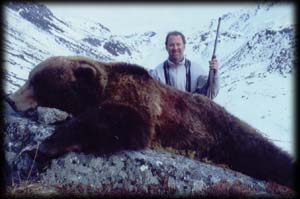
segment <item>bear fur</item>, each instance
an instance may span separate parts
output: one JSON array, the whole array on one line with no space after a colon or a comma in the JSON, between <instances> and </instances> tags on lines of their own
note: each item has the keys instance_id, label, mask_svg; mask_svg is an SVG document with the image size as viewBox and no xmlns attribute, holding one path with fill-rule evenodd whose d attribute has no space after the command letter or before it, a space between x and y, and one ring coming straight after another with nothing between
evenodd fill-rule
<instances>
[{"instance_id":1,"label":"bear fur","mask_svg":"<svg viewBox=\"0 0 300 199\"><path fill-rule=\"evenodd\" d=\"M216 103L204 96L183 92L158 82L151 77L146 70L139 66L125 63L108 63L95 61L84 57L52 57L39 64L30 72L28 80L19 90L9 96L9 103L18 111L25 112L40 106L52 107L64 110L73 114L73 119L56 128L54 133L39 145L39 153L41 158L48 159L55 158L69 151L78 151L96 154L106 154L117 151L129 149L142 149L155 144L180 150L195 150L197 159L207 158L215 163L228 165L232 169L262 180L271 180L289 187L293 187L293 179L294 161L287 153L281 150L265 138L253 128L228 112Z\"/></svg>"}]
</instances>

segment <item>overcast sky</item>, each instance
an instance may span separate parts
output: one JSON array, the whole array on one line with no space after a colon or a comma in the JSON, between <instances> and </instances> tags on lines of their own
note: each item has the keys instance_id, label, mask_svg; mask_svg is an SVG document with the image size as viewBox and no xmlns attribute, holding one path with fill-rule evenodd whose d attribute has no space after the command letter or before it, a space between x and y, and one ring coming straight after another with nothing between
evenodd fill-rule
<instances>
[{"instance_id":1,"label":"overcast sky","mask_svg":"<svg viewBox=\"0 0 300 199\"><path fill-rule=\"evenodd\" d=\"M47 3L46 5L52 10L54 14L60 17L92 18L95 19L105 26L109 28L114 32L119 31L131 33L136 32L143 32L149 30L163 29L162 27L169 30L179 30L184 27L197 28L197 26L208 23L210 19L218 17L225 13L239 10L243 8L255 8L257 5L253 3L235 4L234 3L228 4L215 3L211 4L205 3L182 3L164 4L160 3L156 4L143 3L139 4L135 3L116 3L112 4L106 3L82 3L78 4L70 3L66 4L60 3Z\"/></svg>"}]
</instances>

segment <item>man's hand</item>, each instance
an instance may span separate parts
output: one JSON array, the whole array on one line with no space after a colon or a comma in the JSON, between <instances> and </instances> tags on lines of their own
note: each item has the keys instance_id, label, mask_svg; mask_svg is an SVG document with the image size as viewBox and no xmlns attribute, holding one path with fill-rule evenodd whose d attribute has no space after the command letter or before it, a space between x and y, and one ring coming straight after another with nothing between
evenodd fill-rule
<instances>
[{"instance_id":1,"label":"man's hand","mask_svg":"<svg viewBox=\"0 0 300 199\"><path fill-rule=\"evenodd\" d=\"M218 70L218 63L217 59L211 59L213 60L209 61L209 65L210 69Z\"/></svg>"}]
</instances>

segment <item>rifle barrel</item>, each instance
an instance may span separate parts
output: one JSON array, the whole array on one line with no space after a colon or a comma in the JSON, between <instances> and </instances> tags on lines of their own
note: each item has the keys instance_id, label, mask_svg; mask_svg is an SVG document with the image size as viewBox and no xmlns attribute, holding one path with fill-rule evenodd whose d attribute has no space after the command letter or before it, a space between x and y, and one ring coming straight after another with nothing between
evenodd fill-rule
<instances>
[{"instance_id":1,"label":"rifle barrel","mask_svg":"<svg viewBox=\"0 0 300 199\"><path fill-rule=\"evenodd\" d=\"M219 17L218 22L217 30L215 39L213 52L212 57L212 59L216 58L216 54L215 56L217 46L217 42L219 34L219 30L221 19L221 17Z\"/></svg>"},{"instance_id":2,"label":"rifle barrel","mask_svg":"<svg viewBox=\"0 0 300 199\"><path fill-rule=\"evenodd\" d=\"M209 72L208 81L208 85L207 96L209 99L213 99L212 93L213 81L214 73L215 73L214 69L210 69ZM215 53L216 55L217 42L219 34L219 29L221 20L221 16L220 18L219 16L217 29L216 36L214 46L213 52L212 59L215 59L216 57Z\"/></svg>"}]
</instances>

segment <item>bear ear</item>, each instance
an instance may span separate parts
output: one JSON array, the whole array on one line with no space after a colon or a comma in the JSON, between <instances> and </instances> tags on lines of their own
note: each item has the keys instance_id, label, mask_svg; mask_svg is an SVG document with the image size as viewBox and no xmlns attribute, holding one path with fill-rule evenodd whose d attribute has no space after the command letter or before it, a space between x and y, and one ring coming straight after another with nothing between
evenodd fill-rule
<instances>
[{"instance_id":1,"label":"bear ear","mask_svg":"<svg viewBox=\"0 0 300 199\"><path fill-rule=\"evenodd\" d=\"M96 76L97 73L95 68L92 67L88 65L82 65L80 66L75 69L74 70L74 75L77 80L94 80Z\"/></svg>"}]
</instances>

